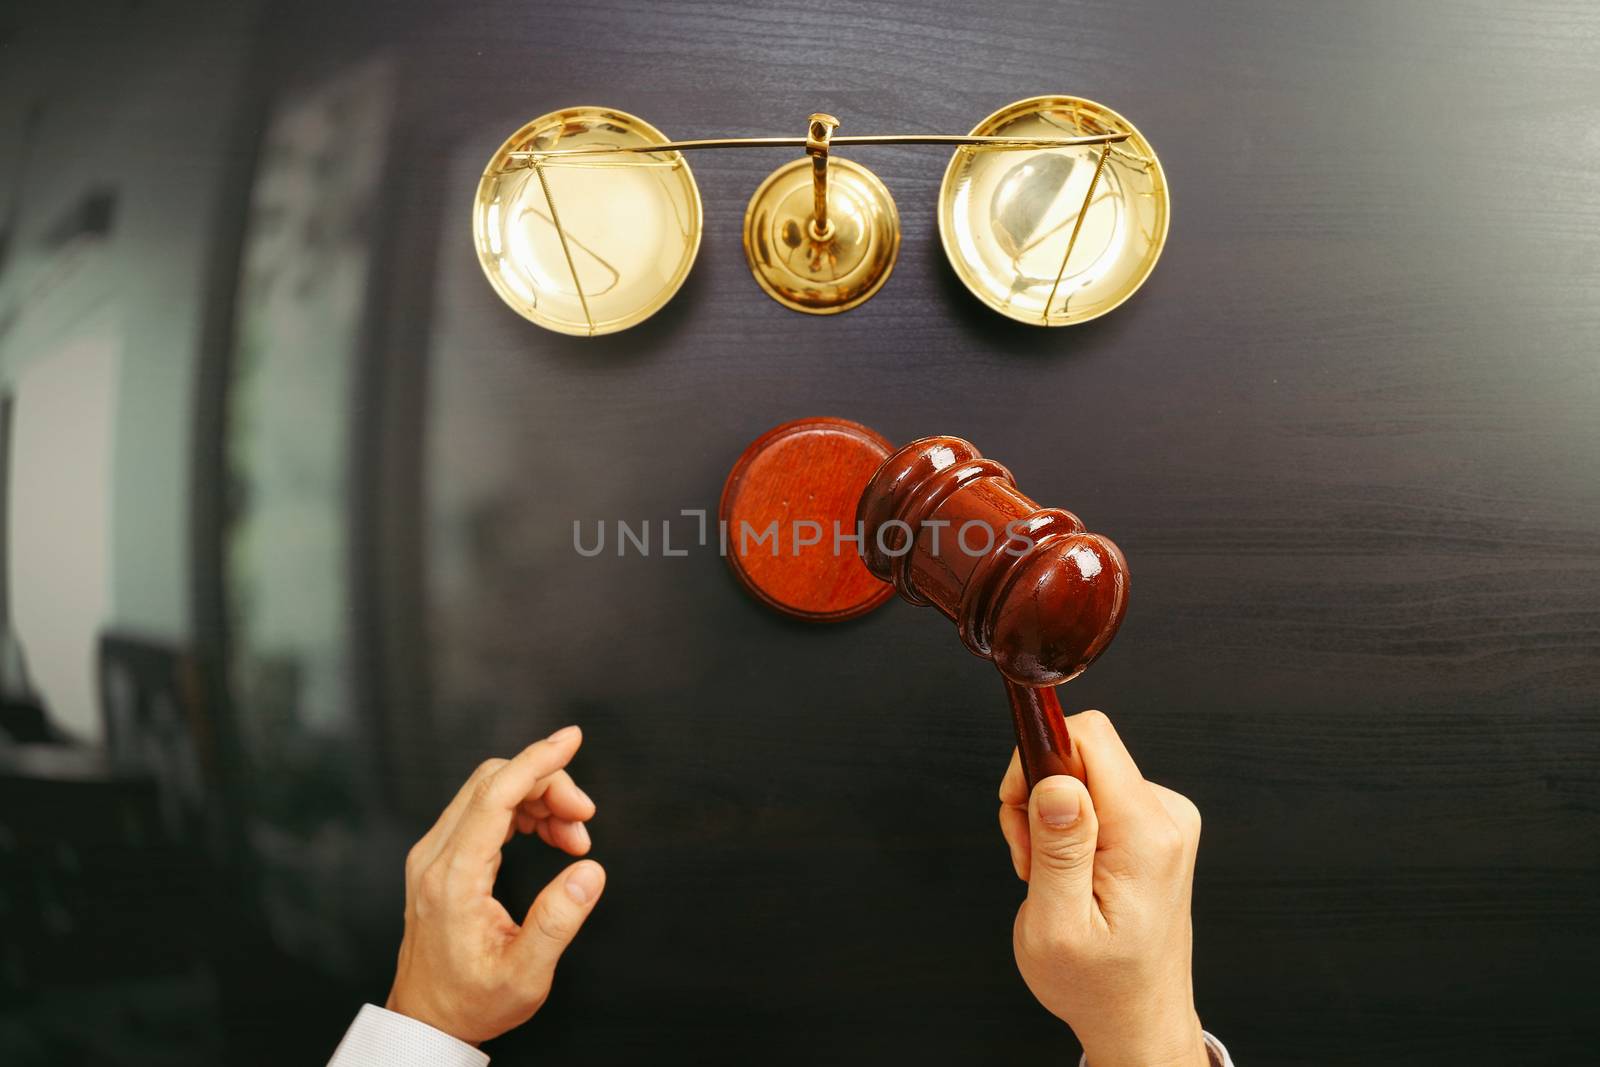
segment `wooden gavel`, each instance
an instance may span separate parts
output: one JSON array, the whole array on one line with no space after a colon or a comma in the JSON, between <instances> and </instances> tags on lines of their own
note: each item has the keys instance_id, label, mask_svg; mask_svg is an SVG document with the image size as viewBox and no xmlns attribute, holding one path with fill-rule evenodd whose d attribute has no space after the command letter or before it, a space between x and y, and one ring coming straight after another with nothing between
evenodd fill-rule
<instances>
[{"instance_id":1,"label":"wooden gavel","mask_svg":"<svg viewBox=\"0 0 1600 1067\"><path fill-rule=\"evenodd\" d=\"M1076 676L1109 646L1127 607L1128 573L1122 554L1109 539L1086 531L1078 517L1065 510L1041 507L1017 490L1010 471L958 437L927 437L896 450L868 427L843 419L820 417L782 423L751 443L729 474L719 509L724 529L739 550L727 556L736 578L760 600L777 611L819 623L855 618L898 594L914 604L932 604L955 623L969 650L994 662L1006 682L1022 766L1029 785L1054 774L1081 773L1053 687ZM860 560L833 541L830 553L821 531L852 526ZM765 529L771 524L770 556L746 549L746 531ZM801 540L799 526L809 525L813 536Z\"/></svg>"},{"instance_id":2,"label":"wooden gavel","mask_svg":"<svg viewBox=\"0 0 1600 1067\"><path fill-rule=\"evenodd\" d=\"M993 661L1005 680L1023 771L1030 787L1044 777L1080 771L1053 687L1078 675L1109 645L1126 612L1129 578L1125 560L1113 541L1087 531L1076 515L1062 509L1042 508L1018 490L1010 471L960 438L939 436L917 440L895 452L879 468L860 497L857 516L862 532L860 551L868 570L913 604L931 604L956 623L962 642L975 654Z\"/></svg>"}]
</instances>

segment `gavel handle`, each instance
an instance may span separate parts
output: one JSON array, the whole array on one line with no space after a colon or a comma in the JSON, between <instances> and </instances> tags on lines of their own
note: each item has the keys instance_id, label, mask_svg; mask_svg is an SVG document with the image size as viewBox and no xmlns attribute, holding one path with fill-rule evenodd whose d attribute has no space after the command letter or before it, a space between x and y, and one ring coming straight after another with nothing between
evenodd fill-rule
<instances>
[{"instance_id":1,"label":"gavel handle","mask_svg":"<svg viewBox=\"0 0 1600 1067\"><path fill-rule=\"evenodd\" d=\"M1055 775L1069 774L1082 779L1084 775L1082 763L1074 752L1065 725L1064 716L1053 687L1036 688L1023 686L1006 679L1005 683L1011 707L1019 754L1026 782L1030 792L1039 780Z\"/></svg>"}]
</instances>

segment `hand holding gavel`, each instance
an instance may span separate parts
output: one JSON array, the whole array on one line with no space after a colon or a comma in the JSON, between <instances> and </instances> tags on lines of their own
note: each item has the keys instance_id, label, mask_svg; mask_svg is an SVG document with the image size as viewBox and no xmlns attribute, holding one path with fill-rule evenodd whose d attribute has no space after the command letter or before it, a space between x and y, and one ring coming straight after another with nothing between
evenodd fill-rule
<instances>
[{"instance_id":1,"label":"hand holding gavel","mask_svg":"<svg viewBox=\"0 0 1600 1067\"><path fill-rule=\"evenodd\" d=\"M1200 1067L1210 1062L1193 1001L1189 902L1200 827L1199 812L1187 798L1144 779L1106 717L1095 710L1064 719L1052 686L1075 677L1107 647L1127 610L1128 573L1122 554L1108 538L1088 532L1070 511L1042 508L1018 491L1009 471L960 438L932 437L913 442L886 459L861 495L862 557L869 570L913 603L932 604L954 621L968 650L993 661L1005 680L1019 746L1000 788L1000 822L1017 873L1030 887L1014 925L1014 953L1024 980L1043 1005L1074 1028L1093 1067Z\"/></svg>"},{"instance_id":2,"label":"hand holding gavel","mask_svg":"<svg viewBox=\"0 0 1600 1067\"><path fill-rule=\"evenodd\" d=\"M1092 1067L1202 1067L1210 1063L1194 1002L1191 972L1192 934L1190 899L1201 825L1199 812L1188 798L1145 779L1105 714L1088 710L1065 720L1088 783L1066 775L1049 776L1030 789L1015 754L1000 786L999 822L1017 874L1029 887L1013 927L1014 956L1023 979L1040 1003L1074 1029Z\"/></svg>"}]
</instances>

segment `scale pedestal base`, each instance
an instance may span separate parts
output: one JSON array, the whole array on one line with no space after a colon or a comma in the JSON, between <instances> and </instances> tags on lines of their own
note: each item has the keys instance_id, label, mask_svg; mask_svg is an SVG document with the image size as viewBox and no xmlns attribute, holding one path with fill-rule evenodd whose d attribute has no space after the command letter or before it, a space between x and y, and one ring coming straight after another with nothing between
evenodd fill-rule
<instances>
[{"instance_id":1,"label":"scale pedestal base","mask_svg":"<svg viewBox=\"0 0 1600 1067\"><path fill-rule=\"evenodd\" d=\"M819 234L814 227L814 171L811 159L799 159L774 171L757 189L746 210L743 245L754 277L766 292L785 307L811 314L834 314L854 308L875 294L888 279L897 258L901 232L897 210L887 187L875 174L858 164L834 157L827 160L827 231Z\"/></svg>"}]
</instances>

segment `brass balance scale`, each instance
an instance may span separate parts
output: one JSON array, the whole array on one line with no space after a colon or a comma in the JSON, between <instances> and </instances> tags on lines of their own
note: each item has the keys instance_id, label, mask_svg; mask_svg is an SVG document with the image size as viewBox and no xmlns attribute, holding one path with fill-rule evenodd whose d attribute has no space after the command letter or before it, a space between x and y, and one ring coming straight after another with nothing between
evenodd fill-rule
<instances>
[{"instance_id":1,"label":"brass balance scale","mask_svg":"<svg viewBox=\"0 0 1600 1067\"><path fill-rule=\"evenodd\" d=\"M977 298L1007 317L1043 327L1085 322L1115 309L1135 292L1153 269L1167 237L1170 210L1166 178L1151 146L1131 123L1104 105L1073 96L1038 96L1001 107L964 136L911 134L836 136L837 118L814 113L804 137L727 138L674 141L636 115L599 107L572 107L535 118L512 135L490 159L477 190L472 223L479 260L493 288L508 305L535 324L563 333L590 337L623 330L647 319L673 298L694 264L703 232L702 202L684 153L719 148L803 148L807 155L773 171L756 190L745 212L743 244L754 278L769 296L794 311L820 315L844 312L870 299L888 280L898 256L901 221L885 183L863 165L833 154L837 148L882 145L954 145L939 194L938 219L943 246L956 275Z\"/></svg>"}]
</instances>

